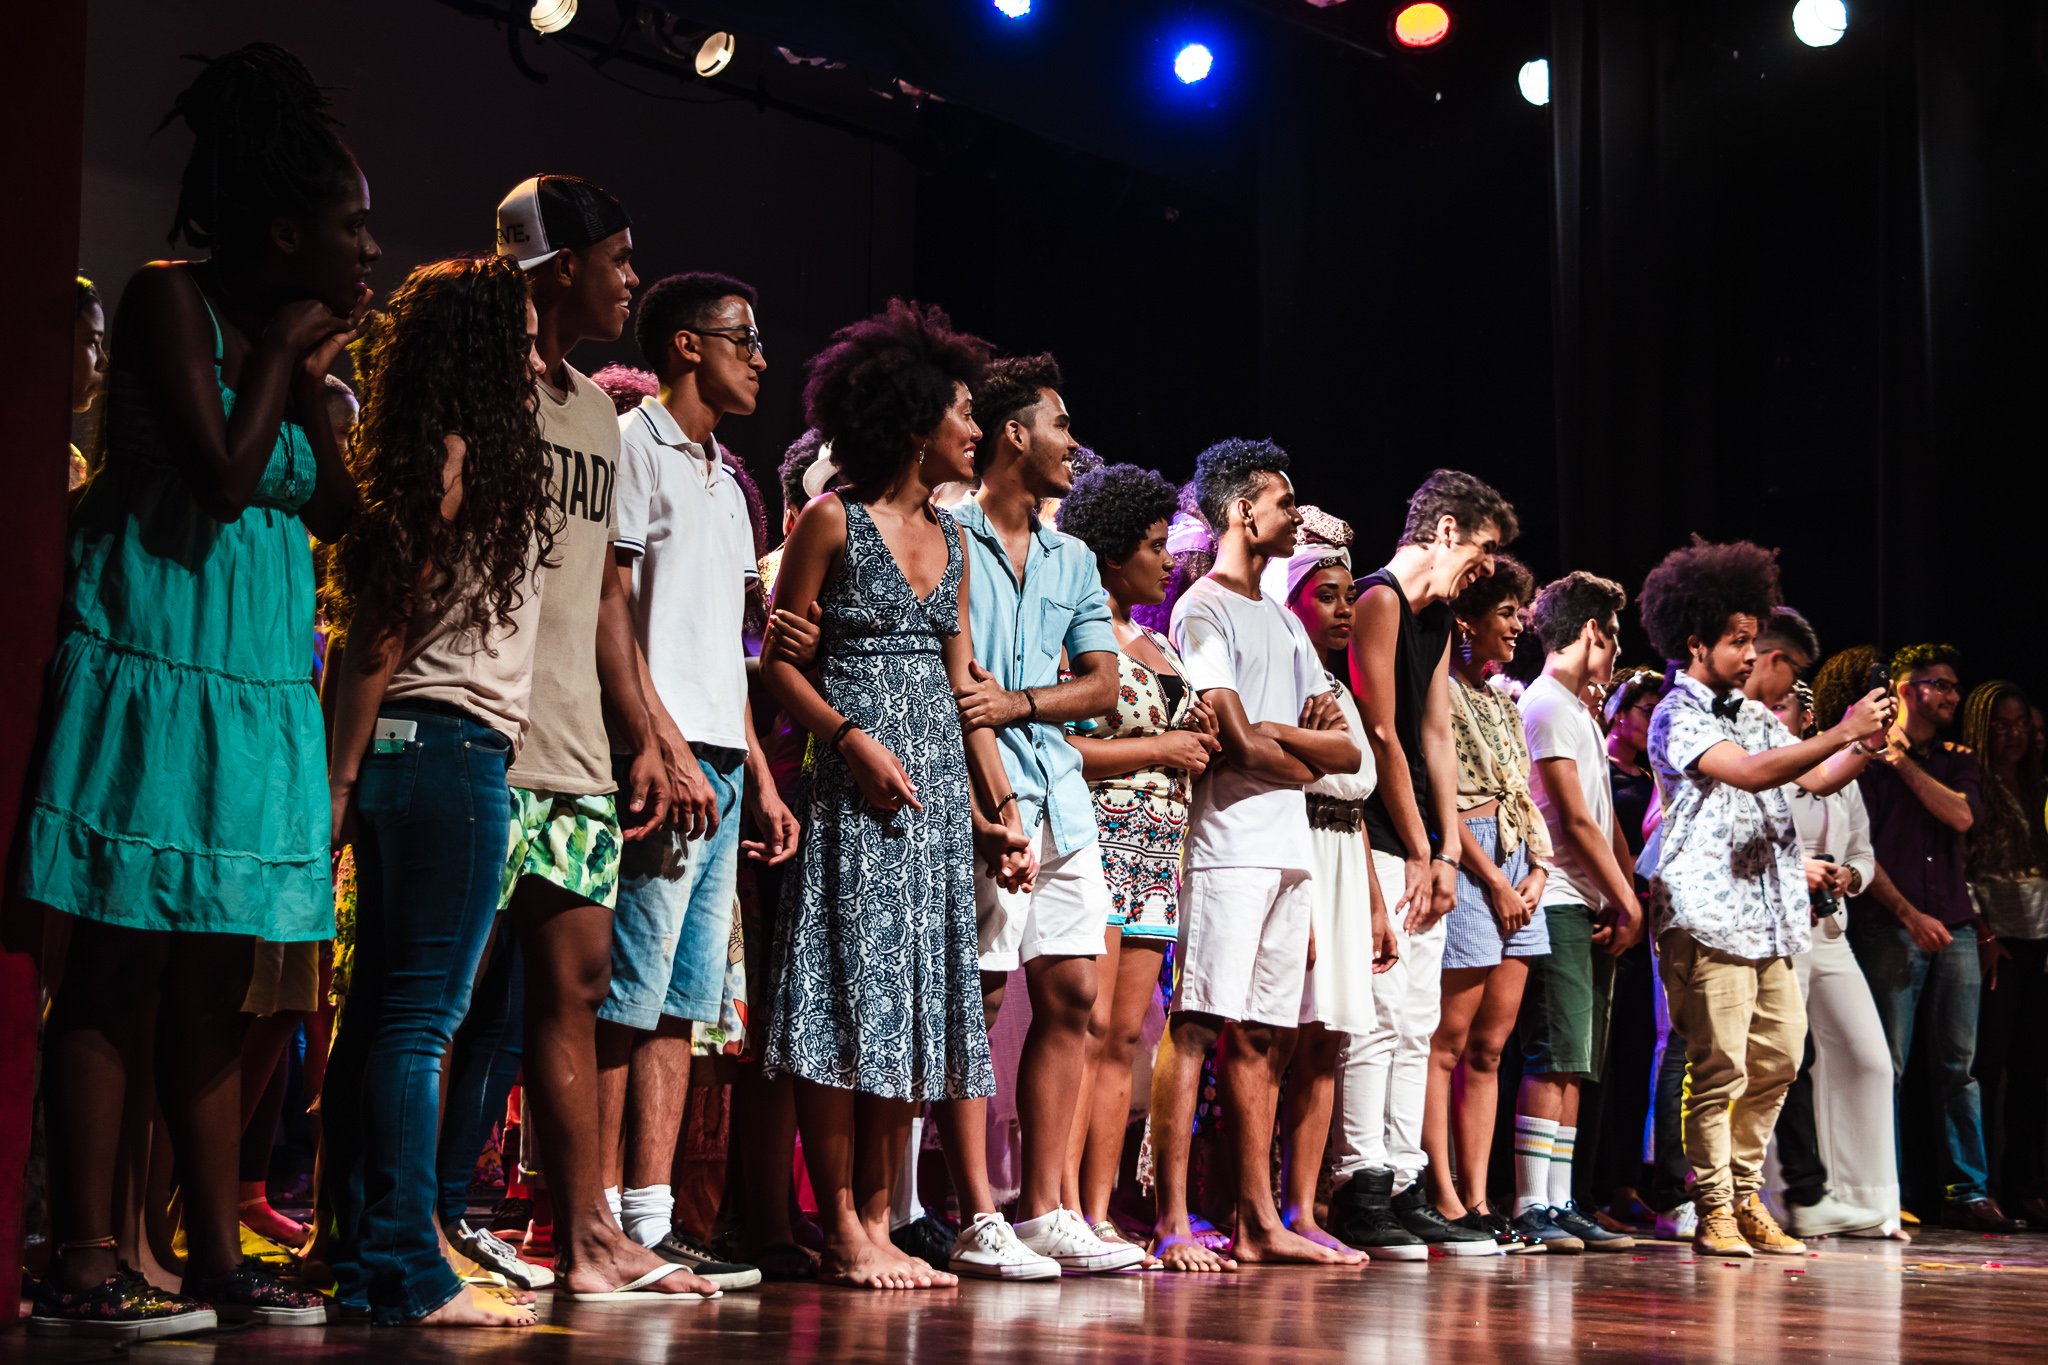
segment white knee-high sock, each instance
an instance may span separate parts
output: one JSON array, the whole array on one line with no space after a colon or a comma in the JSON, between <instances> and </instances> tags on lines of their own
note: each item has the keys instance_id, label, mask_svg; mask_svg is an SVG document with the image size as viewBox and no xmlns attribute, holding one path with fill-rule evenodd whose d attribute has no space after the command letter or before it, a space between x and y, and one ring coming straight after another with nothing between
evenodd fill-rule
<instances>
[{"instance_id":1,"label":"white knee-high sock","mask_svg":"<svg viewBox=\"0 0 2048 1365\"><path fill-rule=\"evenodd\" d=\"M1572 1201L1572 1165L1575 1149L1576 1127L1559 1125L1555 1131L1548 1180L1547 1202L1551 1207L1562 1208Z\"/></svg>"},{"instance_id":2,"label":"white knee-high sock","mask_svg":"<svg viewBox=\"0 0 2048 1365\"><path fill-rule=\"evenodd\" d=\"M1517 1216L1533 1207L1547 1206L1548 1186L1553 1143L1559 1127L1555 1121L1517 1114L1515 1121L1514 1161L1516 1173L1516 1199L1513 1213Z\"/></svg>"},{"instance_id":3,"label":"white knee-high sock","mask_svg":"<svg viewBox=\"0 0 2048 1365\"><path fill-rule=\"evenodd\" d=\"M924 1118L913 1119L901 1169L897 1175L891 1209L891 1231L899 1229L924 1217L926 1212L921 1203L917 1188L917 1178L924 1126Z\"/></svg>"},{"instance_id":4,"label":"white knee-high sock","mask_svg":"<svg viewBox=\"0 0 2048 1365\"><path fill-rule=\"evenodd\" d=\"M629 1238L645 1247L651 1247L670 1234L673 1224L674 1200L670 1184L624 1189L620 1205L620 1221L623 1230Z\"/></svg>"},{"instance_id":5,"label":"white knee-high sock","mask_svg":"<svg viewBox=\"0 0 2048 1365\"><path fill-rule=\"evenodd\" d=\"M622 1215L622 1199L621 1190L618 1186L605 1187L604 1194L608 1208L613 1220L623 1228Z\"/></svg>"}]
</instances>

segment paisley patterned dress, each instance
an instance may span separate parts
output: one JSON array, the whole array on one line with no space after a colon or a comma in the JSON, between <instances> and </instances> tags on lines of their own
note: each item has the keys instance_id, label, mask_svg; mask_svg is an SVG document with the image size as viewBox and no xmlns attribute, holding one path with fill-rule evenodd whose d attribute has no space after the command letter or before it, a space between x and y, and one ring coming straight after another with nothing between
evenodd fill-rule
<instances>
[{"instance_id":1,"label":"paisley patterned dress","mask_svg":"<svg viewBox=\"0 0 2048 1365\"><path fill-rule=\"evenodd\" d=\"M982 1010L974 897L971 795L962 734L941 648L959 629L958 604L963 562L959 531L948 513L936 513L947 542L948 568L929 597L918 598L862 504L847 500L845 557L819 593L821 694L837 711L898 756L925 809L884 812L869 805L841 757L826 744L813 745L800 874L785 879L771 1016L763 1059L766 1072L900 1100L920 1101L991 1096L995 1086Z\"/></svg>"}]
</instances>

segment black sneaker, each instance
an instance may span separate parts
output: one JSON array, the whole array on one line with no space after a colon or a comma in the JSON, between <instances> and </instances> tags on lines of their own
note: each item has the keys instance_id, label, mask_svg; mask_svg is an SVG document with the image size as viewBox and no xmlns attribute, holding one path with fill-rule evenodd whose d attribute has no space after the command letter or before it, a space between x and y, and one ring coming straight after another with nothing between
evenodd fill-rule
<instances>
[{"instance_id":1,"label":"black sneaker","mask_svg":"<svg viewBox=\"0 0 2048 1365\"><path fill-rule=\"evenodd\" d=\"M1390 1195L1393 1176L1390 1170L1361 1170L1332 1194L1328 1230L1339 1242L1367 1253L1372 1260L1407 1261L1426 1260L1430 1252L1422 1240L1406 1230L1390 1209Z\"/></svg>"},{"instance_id":2,"label":"black sneaker","mask_svg":"<svg viewBox=\"0 0 2048 1365\"><path fill-rule=\"evenodd\" d=\"M79 1337L142 1340L214 1330L218 1324L216 1311L206 1303L155 1288L138 1272L123 1264L111 1278L87 1290L71 1293L58 1289L53 1275L36 1287L27 1330L30 1335L66 1335Z\"/></svg>"},{"instance_id":3,"label":"black sneaker","mask_svg":"<svg viewBox=\"0 0 2048 1365\"><path fill-rule=\"evenodd\" d=\"M1466 1214L1453 1222L1454 1226L1460 1226L1487 1233L1504 1254L1520 1254L1542 1250L1541 1244L1522 1237L1499 1215L1468 1210Z\"/></svg>"},{"instance_id":4,"label":"black sneaker","mask_svg":"<svg viewBox=\"0 0 2048 1365\"><path fill-rule=\"evenodd\" d=\"M1635 1239L1628 1235L1611 1231L1577 1209L1575 1203L1569 1202L1561 1208L1554 1207L1549 1210L1552 1222L1565 1232L1580 1239L1586 1250L1598 1252L1616 1252L1634 1249Z\"/></svg>"},{"instance_id":5,"label":"black sneaker","mask_svg":"<svg viewBox=\"0 0 2048 1365\"><path fill-rule=\"evenodd\" d=\"M486 1230L499 1234L509 1233L522 1238L533 1218L533 1204L531 1198L506 1196L497 1202L486 1224Z\"/></svg>"},{"instance_id":6,"label":"black sneaker","mask_svg":"<svg viewBox=\"0 0 2048 1365\"><path fill-rule=\"evenodd\" d=\"M1548 1250L1570 1253L1583 1252L1586 1246L1583 1240L1559 1226L1551 1217L1551 1210L1539 1205L1518 1214L1510 1222L1516 1232L1536 1239Z\"/></svg>"},{"instance_id":7,"label":"black sneaker","mask_svg":"<svg viewBox=\"0 0 2048 1365\"><path fill-rule=\"evenodd\" d=\"M1477 1231L1456 1225L1445 1219L1426 1198L1420 1176L1416 1182L1392 1200L1393 1214L1407 1231L1422 1241L1432 1256L1489 1256L1502 1254L1490 1231Z\"/></svg>"},{"instance_id":8,"label":"black sneaker","mask_svg":"<svg viewBox=\"0 0 2048 1365\"><path fill-rule=\"evenodd\" d=\"M723 1261L680 1229L672 1229L670 1233L650 1249L662 1257L723 1290L734 1290L754 1287L762 1282L762 1272L755 1266Z\"/></svg>"},{"instance_id":9,"label":"black sneaker","mask_svg":"<svg viewBox=\"0 0 2048 1365\"><path fill-rule=\"evenodd\" d=\"M921 1259L937 1271L947 1271L951 1251L958 1235L958 1231L929 1212L891 1232L891 1240L896 1249L908 1256Z\"/></svg>"},{"instance_id":10,"label":"black sneaker","mask_svg":"<svg viewBox=\"0 0 2048 1365\"><path fill-rule=\"evenodd\" d=\"M331 1305L322 1294L282 1279L255 1257L245 1257L235 1272L209 1279L187 1275L182 1286L185 1297L209 1304L222 1322L245 1322L273 1326L320 1326L328 1322Z\"/></svg>"}]
</instances>

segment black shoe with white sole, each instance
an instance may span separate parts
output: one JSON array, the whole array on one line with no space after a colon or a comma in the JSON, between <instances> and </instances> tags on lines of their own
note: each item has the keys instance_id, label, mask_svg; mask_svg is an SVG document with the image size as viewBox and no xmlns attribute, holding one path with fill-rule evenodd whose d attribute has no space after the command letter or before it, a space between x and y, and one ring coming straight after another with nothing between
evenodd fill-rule
<instances>
[{"instance_id":1,"label":"black shoe with white sole","mask_svg":"<svg viewBox=\"0 0 2048 1365\"><path fill-rule=\"evenodd\" d=\"M763 1277L758 1267L722 1260L679 1229L674 1230L651 1248L657 1254L723 1290L733 1290L751 1288L760 1284Z\"/></svg>"},{"instance_id":2,"label":"black shoe with white sole","mask_svg":"<svg viewBox=\"0 0 2048 1365\"><path fill-rule=\"evenodd\" d=\"M1431 1256L1488 1256L1502 1254L1491 1233L1457 1225L1444 1218L1425 1197L1422 1180L1418 1178L1408 1189L1393 1197L1390 1207L1404 1229L1424 1244Z\"/></svg>"}]
</instances>

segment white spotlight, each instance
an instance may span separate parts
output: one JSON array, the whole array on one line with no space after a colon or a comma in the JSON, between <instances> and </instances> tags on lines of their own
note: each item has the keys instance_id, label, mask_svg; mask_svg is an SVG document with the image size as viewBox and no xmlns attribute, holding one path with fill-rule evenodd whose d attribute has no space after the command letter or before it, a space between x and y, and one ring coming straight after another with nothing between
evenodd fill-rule
<instances>
[{"instance_id":1,"label":"white spotlight","mask_svg":"<svg viewBox=\"0 0 2048 1365\"><path fill-rule=\"evenodd\" d=\"M1518 85L1523 98L1533 105L1544 106L1550 102L1550 74L1547 58L1537 58L1523 64L1519 70Z\"/></svg>"},{"instance_id":2,"label":"white spotlight","mask_svg":"<svg viewBox=\"0 0 2048 1365\"><path fill-rule=\"evenodd\" d=\"M730 63L735 53L736 45L733 35L726 32L714 32L705 37L699 46L693 60L694 72L700 77L711 77L724 70Z\"/></svg>"},{"instance_id":3,"label":"white spotlight","mask_svg":"<svg viewBox=\"0 0 2048 1365\"><path fill-rule=\"evenodd\" d=\"M579 0L534 0L529 17L530 24L537 33L545 35L561 31L569 25L576 15Z\"/></svg>"},{"instance_id":4,"label":"white spotlight","mask_svg":"<svg viewBox=\"0 0 2048 1365\"><path fill-rule=\"evenodd\" d=\"M1811 47L1826 47L1838 43L1844 35L1848 19L1844 0L1798 0L1792 10L1792 22L1795 34L1800 41Z\"/></svg>"}]
</instances>

